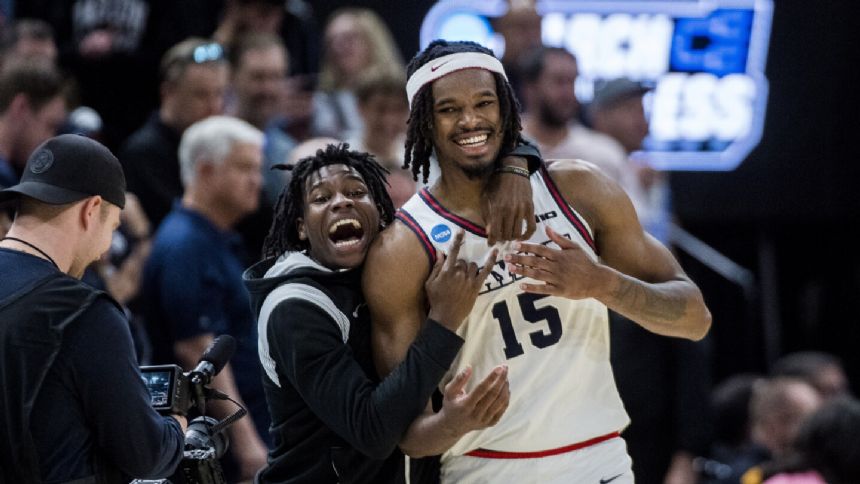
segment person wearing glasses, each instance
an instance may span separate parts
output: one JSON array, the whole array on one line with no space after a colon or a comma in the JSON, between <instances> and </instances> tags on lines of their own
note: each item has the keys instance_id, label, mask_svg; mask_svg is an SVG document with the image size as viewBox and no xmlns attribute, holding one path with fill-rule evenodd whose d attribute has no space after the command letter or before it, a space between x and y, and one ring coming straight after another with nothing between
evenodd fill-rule
<instances>
[{"instance_id":1,"label":"person wearing glasses","mask_svg":"<svg viewBox=\"0 0 860 484\"><path fill-rule=\"evenodd\" d=\"M127 177L129 191L137 195L146 214L153 226L157 226L171 209L175 198L181 197L183 190L179 171L178 150L180 138L187 127L200 120L222 112L229 79L229 69L224 50L220 44L201 38L189 38L175 45L163 55L160 66L160 107L145 123L126 140L118 153Z\"/></svg>"}]
</instances>

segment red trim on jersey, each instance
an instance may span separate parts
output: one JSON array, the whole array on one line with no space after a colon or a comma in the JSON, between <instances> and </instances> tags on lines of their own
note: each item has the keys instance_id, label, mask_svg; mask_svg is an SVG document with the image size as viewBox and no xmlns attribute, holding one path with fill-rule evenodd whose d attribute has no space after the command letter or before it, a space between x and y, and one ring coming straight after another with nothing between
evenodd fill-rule
<instances>
[{"instance_id":1,"label":"red trim on jersey","mask_svg":"<svg viewBox=\"0 0 860 484\"><path fill-rule=\"evenodd\" d=\"M431 270L436 261L436 250L425 233L415 219L405 210L401 208L395 213L395 217L406 225L418 238L428 257L431 269Z\"/></svg>"},{"instance_id":2,"label":"red trim on jersey","mask_svg":"<svg viewBox=\"0 0 860 484\"><path fill-rule=\"evenodd\" d=\"M524 452L511 452L497 451L485 449L477 449L466 453L465 455L472 457L496 459L516 459L539 458L551 456L570 452L588 447L621 436L618 431L577 443L562 447L542 451Z\"/></svg>"},{"instance_id":3,"label":"red trim on jersey","mask_svg":"<svg viewBox=\"0 0 860 484\"><path fill-rule=\"evenodd\" d=\"M487 237L485 229L477 224L450 212L442 206L440 202L436 200L426 187L418 192L420 198L435 212L442 217L472 233L483 238Z\"/></svg>"},{"instance_id":4,"label":"red trim on jersey","mask_svg":"<svg viewBox=\"0 0 860 484\"><path fill-rule=\"evenodd\" d=\"M585 225L578 216L572 209L562 195L547 171L545 165L541 165L540 169L546 185L551 195L568 220L576 227L580 234L589 246L599 255L596 245L591 235Z\"/></svg>"}]
</instances>

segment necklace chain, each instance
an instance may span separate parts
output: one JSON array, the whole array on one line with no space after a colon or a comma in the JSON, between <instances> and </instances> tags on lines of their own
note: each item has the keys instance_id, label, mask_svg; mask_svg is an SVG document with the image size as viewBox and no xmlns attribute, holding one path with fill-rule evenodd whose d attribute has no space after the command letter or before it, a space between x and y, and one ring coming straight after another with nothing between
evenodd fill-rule
<instances>
[{"instance_id":1,"label":"necklace chain","mask_svg":"<svg viewBox=\"0 0 860 484\"><path fill-rule=\"evenodd\" d=\"M7 236L0 239L0 241L5 240L9 240L21 243L31 248L36 251L43 256L55 267L60 270L58 265L51 256L41 249L35 245L25 240L15 237Z\"/></svg>"}]
</instances>

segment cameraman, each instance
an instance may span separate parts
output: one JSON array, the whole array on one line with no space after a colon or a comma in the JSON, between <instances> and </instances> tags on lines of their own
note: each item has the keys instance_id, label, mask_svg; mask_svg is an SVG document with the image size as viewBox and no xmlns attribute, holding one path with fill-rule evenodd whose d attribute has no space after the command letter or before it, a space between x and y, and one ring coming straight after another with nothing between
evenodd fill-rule
<instances>
[{"instance_id":1,"label":"cameraman","mask_svg":"<svg viewBox=\"0 0 860 484\"><path fill-rule=\"evenodd\" d=\"M18 200L14 222L0 245L0 416L0 480L9 483L87 483L128 482L130 477L155 478L171 475L182 458L186 422L183 416L161 417L152 408L138 368L127 323L117 303L106 294L78 281L85 268L107 250L125 200L125 178L117 159L101 144L79 135L63 135L49 139L32 153L19 184L0 192L0 203Z\"/></svg>"}]
</instances>

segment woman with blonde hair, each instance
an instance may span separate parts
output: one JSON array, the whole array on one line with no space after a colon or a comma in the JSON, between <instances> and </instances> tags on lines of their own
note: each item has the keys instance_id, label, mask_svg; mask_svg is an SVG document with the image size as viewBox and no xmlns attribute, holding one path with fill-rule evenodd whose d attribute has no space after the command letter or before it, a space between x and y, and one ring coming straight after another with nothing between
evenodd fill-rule
<instances>
[{"instance_id":1,"label":"woman with blonde hair","mask_svg":"<svg viewBox=\"0 0 860 484\"><path fill-rule=\"evenodd\" d=\"M375 12L365 8L348 7L337 10L330 16L325 28L324 39L324 53L318 83L318 90L314 98L315 126L318 133L325 133L343 139L361 131L362 123L358 110L354 90L359 81L366 76L401 76L405 68L402 59L389 28Z\"/></svg>"}]
</instances>

